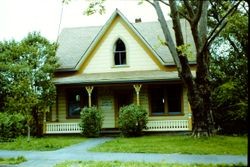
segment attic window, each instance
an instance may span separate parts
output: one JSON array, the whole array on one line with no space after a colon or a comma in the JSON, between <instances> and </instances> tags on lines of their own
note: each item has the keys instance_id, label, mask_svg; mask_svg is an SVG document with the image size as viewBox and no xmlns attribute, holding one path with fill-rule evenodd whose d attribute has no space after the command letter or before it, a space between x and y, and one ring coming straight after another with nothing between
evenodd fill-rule
<instances>
[{"instance_id":1,"label":"attic window","mask_svg":"<svg viewBox=\"0 0 250 167\"><path fill-rule=\"evenodd\" d=\"M114 64L117 65L126 65L126 48L124 42L120 39L118 39L115 44L114 55Z\"/></svg>"}]
</instances>

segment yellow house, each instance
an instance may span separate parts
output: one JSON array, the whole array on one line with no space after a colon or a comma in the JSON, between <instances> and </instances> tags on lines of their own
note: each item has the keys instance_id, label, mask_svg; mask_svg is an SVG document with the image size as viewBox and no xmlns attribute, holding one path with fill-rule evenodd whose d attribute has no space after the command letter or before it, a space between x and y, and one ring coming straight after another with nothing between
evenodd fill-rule
<instances>
[{"instance_id":1,"label":"yellow house","mask_svg":"<svg viewBox=\"0 0 250 167\"><path fill-rule=\"evenodd\" d=\"M119 112L120 107L133 103L142 105L147 111L149 116L148 129L145 131L187 131L192 130L191 116L191 112L187 98L187 90L179 77L171 55L167 47L159 42L164 38L159 22L142 22L130 23L119 10L116 10L104 26L96 27L69 28L63 29L59 37L59 46L56 54L59 60L60 66L55 73L55 83L57 90L56 104L50 108L44 130L46 134L59 133L79 133L80 129L78 124L80 121L80 109L86 106L95 105L103 111L104 115L103 129L117 129ZM186 41L193 44L193 40L189 37L191 33L185 21L181 19L181 24L184 25L182 30ZM190 62L191 67L195 72L195 62ZM173 23L168 22L170 29Z\"/></svg>"}]
</instances>

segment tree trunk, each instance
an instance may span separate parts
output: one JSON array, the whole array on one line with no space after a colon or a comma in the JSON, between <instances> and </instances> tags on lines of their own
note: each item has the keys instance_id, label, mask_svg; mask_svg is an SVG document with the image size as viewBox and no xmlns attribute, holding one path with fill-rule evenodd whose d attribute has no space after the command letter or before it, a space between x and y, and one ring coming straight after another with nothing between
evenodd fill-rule
<instances>
[{"instance_id":1,"label":"tree trunk","mask_svg":"<svg viewBox=\"0 0 250 167\"><path fill-rule=\"evenodd\" d=\"M188 91L188 100L190 104L192 110L193 116L193 136L199 137L200 136L211 136L213 128L213 125L210 112L210 95L209 72L209 55L208 48L203 48L204 44L207 38L207 13L208 3L207 1L199 2L197 12L195 14L189 1L184 1L186 6L190 8L189 12L189 16L188 20L191 26L192 33L195 44L197 55L196 53L197 62L196 79L193 78L189 64L188 60L185 54L175 48L179 46L184 45L183 37L181 32L181 28L179 15L178 10L176 5L176 1L170 0L169 3L171 11L171 15L173 23L173 28L175 32L176 44L174 44L172 39L165 19L159 4L159 0L154 0L153 6L154 6L158 16L158 19L160 23L169 49L174 60L176 64L179 75L184 82L187 87Z\"/></svg>"},{"instance_id":2,"label":"tree trunk","mask_svg":"<svg viewBox=\"0 0 250 167\"><path fill-rule=\"evenodd\" d=\"M40 137L42 137L43 133L43 121L41 121L41 112L40 114L37 108L38 107L34 107L32 111L32 115L34 120L35 128L35 136Z\"/></svg>"}]
</instances>

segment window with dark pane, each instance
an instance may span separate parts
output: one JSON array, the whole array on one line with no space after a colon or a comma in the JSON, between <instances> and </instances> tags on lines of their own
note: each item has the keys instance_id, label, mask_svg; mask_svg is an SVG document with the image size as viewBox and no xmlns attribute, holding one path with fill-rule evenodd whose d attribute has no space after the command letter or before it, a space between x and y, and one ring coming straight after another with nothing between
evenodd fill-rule
<instances>
[{"instance_id":1,"label":"window with dark pane","mask_svg":"<svg viewBox=\"0 0 250 167\"><path fill-rule=\"evenodd\" d=\"M182 89L181 85L172 85L167 88L167 93L168 109L168 113L171 114L180 114L181 112L181 101L182 93Z\"/></svg>"},{"instance_id":2,"label":"window with dark pane","mask_svg":"<svg viewBox=\"0 0 250 167\"><path fill-rule=\"evenodd\" d=\"M68 115L66 115L70 118L78 118L80 117L80 113L82 108L88 105L88 98L87 94L84 89L82 90L68 90Z\"/></svg>"},{"instance_id":3,"label":"window with dark pane","mask_svg":"<svg viewBox=\"0 0 250 167\"><path fill-rule=\"evenodd\" d=\"M160 115L164 114L164 108L165 104L164 106L165 100L164 89L162 88L152 88L150 92L151 96L151 114L154 115Z\"/></svg>"},{"instance_id":4,"label":"window with dark pane","mask_svg":"<svg viewBox=\"0 0 250 167\"><path fill-rule=\"evenodd\" d=\"M126 63L126 48L124 42L120 39L119 38L116 42L115 46L114 55L114 64L117 65L125 65Z\"/></svg>"}]
</instances>

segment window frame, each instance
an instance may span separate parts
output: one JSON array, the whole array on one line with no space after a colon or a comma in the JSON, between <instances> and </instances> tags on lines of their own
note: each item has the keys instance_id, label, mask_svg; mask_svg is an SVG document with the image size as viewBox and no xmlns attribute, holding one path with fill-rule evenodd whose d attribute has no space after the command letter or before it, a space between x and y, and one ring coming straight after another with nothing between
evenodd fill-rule
<instances>
[{"instance_id":1,"label":"window frame","mask_svg":"<svg viewBox=\"0 0 250 167\"><path fill-rule=\"evenodd\" d=\"M113 65L116 67L120 67L127 66L127 51L126 46L122 39L120 38L118 38L115 43L114 45L113 54ZM121 41L121 42L124 46L124 50L117 50L117 46L119 41ZM118 57L118 59L119 63L116 63L116 57ZM123 62L123 56L124 56L125 62L124 64ZM123 53L124 55L122 55Z\"/></svg>"},{"instance_id":2,"label":"window frame","mask_svg":"<svg viewBox=\"0 0 250 167\"><path fill-rule=\"evenodd\" d=\"M66 103L67 107L66 105L66 119L79 119L80 117L80 113L79 114L79 115L74 116L70 115L70 110L71 104L70 104L73 100L76 104L76 96L79 95L80 97L80 101L78 103L80 104L78 104L80 108L80 111L81 113L81 109L88 104L87 98L86 97L86 93L85 91L80 89L81 88L69 88L71 89L67 89L67 96L66 101L67 99ZM73 99L74 97L74 101Z\"/></svg>"},{"instance_id":3,"label":"window frame","mask_svg":"<svg viewBox=\"0 0 250 167\"><path fill-rule=\"evenodd\" d=\"M150 87L149 88L149 112L150 116L156 117L159 116L180 116L184 115L183 105L183 85L181 84L167 84L165 85L154 85ZM169 102L168 98L169 96L167 92L167 90L171 88L172 87L176 87L174 86L178 86L180 90L179 94L180 96L180 112L169 112ZM163 91L164 101L164 112L157 114L158 113L153 113L152 108L152 99L155 97L152 97L153 92L152 94L153 89L155 91L157 89L161 90L162 93Z\"/></svg>"}]
</instances>

